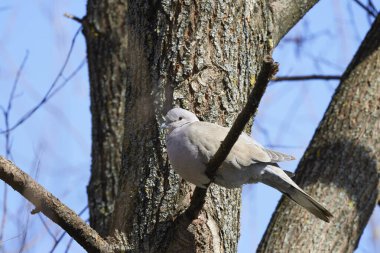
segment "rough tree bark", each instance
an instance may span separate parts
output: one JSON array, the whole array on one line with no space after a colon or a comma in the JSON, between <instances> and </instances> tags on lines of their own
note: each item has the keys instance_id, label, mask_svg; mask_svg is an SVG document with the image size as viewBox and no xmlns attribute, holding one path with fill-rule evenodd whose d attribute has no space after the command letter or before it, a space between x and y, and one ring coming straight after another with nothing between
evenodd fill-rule
<instances>
[{"instance_id":1,"label":"rough tree bark","mask_svg":"<svg viewBox=\"0 0 380 253\"><path fill-rule=\"evenodd\" d=\"M94 2L92 10L87 17L83 19L83 26L87 44L87 54L89 69L92 124L92 162L90 182L87 189L90 215L90 223L93 228L99 232L102 236L107 235L109 226L110 217L114 210L114 200L118 192L119 178L119 173L121 166L122 140L124 132L124 125L125 95L127 84L125 77L127 70L125 59L126 51L124 36L119 35L123 33L122 20L123 16L117 11L124 8L123 5L107 13L107 9L100 4L97 6Z\"/></svg>"},{"instance_id":2,"label":"rough tree bark","mask_svg":"<svg viewBox=\"0 0 380 253\"><path fill-rule=\"evenodd\" d=\"M32 213L42 212L63 228L86 249L93 252L235 252L239 235L240 191L211 187L204 207L197 219L179 225L176 219L188 205L193 188L170 170L163 143L163 134L159 129L160 116L175 104L195 111L201 118L229 125L247 99L247 93L254 83L264 57L290 28L316 1L295 0L259 1L193 1L173 2L168 0L146 2L138 1L89 0L87 17L75 20L82 22L88 46L93 122L93 155L92 175L88 189L91 223L103 237L101 237L71 210L31 178L6 159L0 158L0 177L36 206ZM353 252L379 196L380 119L380 19L379 15L347 70L321 123L297 170L296 181L314 196L319 196L335 215L330 225L311 218L305 210L283 198L259 247L259 252Z\"/></svg>"},{"instance_id":3,"label":"rough tree bark","mask_svg":"<svg viewBox=\"0 0 380 253\"><path fill-rule=\"evenodd\" d=\"M205 207L198 218L185 230L172 230L173 219L187 207L192 189L188 184L179 181L179 177L169 168L159 124L161 116L175 104L195 112L202 119L229 126L245 102L248 92L254 83L264 56L269 53L279 40L317 1L316 0L228 1L215 0L211 1L139 1L89 0L83 25L87 43L91 93L91 109L93 120L92 175L88 189L91 225L103 235L116 235L122 239L125 248L140 252L175 251L180 248L189 252L235 252L239 235L240 190L228 190L213 186L209 191Z\"/></svg>"},{"instance_id":4,"label":"rough tree bark","mask_svg":"<svg viewBox=\"0 0 380 253\"><path fill-rule=\"evenodd\" d=\"M358 51L346 71L329 107L296 171L296 181L308 192L313 196L322 201L335 216L329 224L316 220L285 198L281 200L259 247L258 252L277 252L281 250L285 252L353 252L357 245L363 230L375 206L379 196L380 150L380 57L380 16L378 16Z\"/></svg>"}]
</instances>

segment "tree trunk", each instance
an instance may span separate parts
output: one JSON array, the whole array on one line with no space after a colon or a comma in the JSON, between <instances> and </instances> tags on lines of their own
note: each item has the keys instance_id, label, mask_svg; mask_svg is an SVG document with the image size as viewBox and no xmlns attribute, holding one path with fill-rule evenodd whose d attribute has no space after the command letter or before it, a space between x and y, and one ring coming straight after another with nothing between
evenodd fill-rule
<instances>
[{"instance_id":1,"label":"tree trunk","mask_svg":"<svg viewBox=\"0 0 380 253\"><path fill-rule=\"evenodd\" d=\"M286 198L282 198L266 232L259 246L258 252L353 252L357 245L363 230L374 208L379 195L380 145L380 78L380 16L378 16L354 58L346 71L329 107L296 171L296 181L307 192L314 196L327 206L334 216L330 224L317 220Z\"/></svg>"},{"instance_id":2,"label":"tree trunk","mask_svg":"<svg viewBox=\"0 0 380 253\"><path fill-rule=\"evenodd\" d=\"M90 225L103 236L108 234L110 218L114 210L114 201L118 192L119 178L119 173L121 166L122 142L124 131L125 92L128 85L125 76L127 69L125 59L126 49L120 36L122 32L123 15L121 15L125 7L113 8L113 12L108 12L108 8L112 8L114 5L108 5L107 1L99 1L99 3L89 3L89 7L88 15L84 21L83 26L87 44L87 52L90 81L91 109L92 117L92 159L91 178L87 189L90 215Z\"/></svg>"},{"instance_id":3,"label":"tree trunk","mask_svg":"<svg viewBox=\"0 0 380 253\"><path fill-rule=\"evenodd\" d=\"M244 104L248 93L254 84L264 56L271 53L273 46L317 1L313 0L279 1L224 1L220 0L206 1L134 1L88 0L87 16L84 20L84 32L87 40L93 121L92 175L88 189L91 225L103 235L115 235L123 244L125 248L137 252L194 252L235 252L239 236L240 190L229 190L213 186L209 189L205 206L198 218L189 225L181 226L172 221L189 205L192 186L182 181L170 168L165 151L163 132L159 128L160 117L175 105L194 111L202 119L229 126ZM286 16L282 13L290 6L298 9Z\"/></svg>"}]
</instances>

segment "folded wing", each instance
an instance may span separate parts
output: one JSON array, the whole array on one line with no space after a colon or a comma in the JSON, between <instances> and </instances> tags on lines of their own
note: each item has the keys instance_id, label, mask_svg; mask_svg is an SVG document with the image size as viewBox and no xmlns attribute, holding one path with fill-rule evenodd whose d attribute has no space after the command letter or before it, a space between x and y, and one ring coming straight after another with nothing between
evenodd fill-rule
<instances>
[{"instance_id":1,"label":"folded wing","mask_svg":"<svg viewBox=\"0 0 380 253\"><path fill-rule=\"evenodd\" d=\"M225 162L234 164L237 168L246 167L254 163L262 162L265 163L275 163L283 161L294 160L293 156L272 150L266 149L246 134L242 133L238 140L233 147ZM189 140L198 148L200 156L203 160L204 163L207 163L211 157L215 154L221 143L225 138L229 130L229 128L222 127L218 125L206 122L193 122L187 131Z\"/></svg>"}]
</instances>

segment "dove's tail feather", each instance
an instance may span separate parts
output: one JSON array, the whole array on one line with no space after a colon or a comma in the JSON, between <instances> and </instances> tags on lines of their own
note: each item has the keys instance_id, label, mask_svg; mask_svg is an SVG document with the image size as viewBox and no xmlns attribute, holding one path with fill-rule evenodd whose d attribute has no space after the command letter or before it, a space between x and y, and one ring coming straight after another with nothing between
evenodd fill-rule
<instances>
[{"instance_id":1,"label":"dove's tail feather","mask_svg":"<svg viewBox=\"0 0 380 253\"><path fill-rule=\"evenodd\" d=\"M291 180L289 176L280 168L276 166L272 165L267 165L264 170L261 177L261 182L275 188L283 193L298 204L306 209L317 217L327 222L333 217L331 213L325 208L310 196L297 186L297 184Z\"/></svg>"}]
</instances>

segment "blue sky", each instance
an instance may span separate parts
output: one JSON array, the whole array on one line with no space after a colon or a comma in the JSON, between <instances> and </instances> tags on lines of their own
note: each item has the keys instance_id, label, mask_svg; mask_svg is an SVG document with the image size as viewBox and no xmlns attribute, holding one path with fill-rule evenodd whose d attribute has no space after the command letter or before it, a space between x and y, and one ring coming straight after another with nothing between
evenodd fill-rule
<instances>
[{"instance_id":1,"label":"blue sky","mask_svg":"<svg viewBox=\"0 0 380 253\"><path fill-rule=\"evenodd\" d=\"M75 211L79 212L87 204L86 187L90 177L91 122L87 65L47 103L11 134L12 152L12 160ZM3 0L0 5L0 105L6 107L15 77L22 61L27 53L27 59L18 84L10 118L11 125L40 101L58 74L68 52L73 36L79 28L79 24L62 16L66 12L82 17L85 13L85 1L58 0L54 1L42 0L33 1ZM274 54L274 59L280 63L280 75L329 74L342 74L369 28L369 23L365 12L351 1L331 1L323 0L288 34L287 40L280 44ZM277 83L269 86L262 102L252 131L255 138L263 144L301 158L330 100L338 82L309 81L301 82ZM11 189L7 188L7 217L4 228L0 233L2 237L3 252L11 252L18 251L26 230L26 247L23 252L47 252L54 246L54 238L48 235L42 223L44 221L57 239L63 231L44 217L30 216L29 212L33 207ZM252 252L257 246L281 195L277 192L262 185L258 184L243 187L242 227L238 253ZM379 230L379 210L377 210L362 238L357 252L376 252L379 248L379 241L373 240L374 232ZM70 60L58 85L80 64L86 55L84 37L79 33ZM70 239L67 234L54 252L65 252ZM4 185L0 184L0 220L3 216ZM282 164L284 168L294 171L299 160ZM4 136L0 136L0 154L5 155L5 143ZM69 252L84 252L82 248L73 242ZM290 41L295 38L305 38L303 42L297 46ZM0 129L4 129L4 118L0 114ZM88 220L88 212L81 217Z\"/></svg>"}]
</instances>

